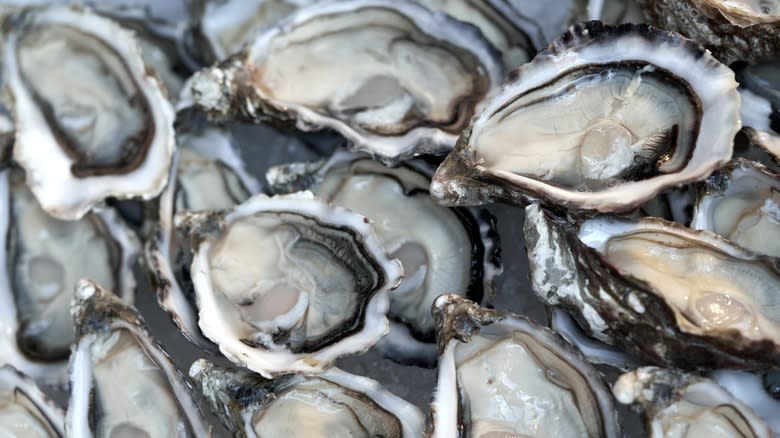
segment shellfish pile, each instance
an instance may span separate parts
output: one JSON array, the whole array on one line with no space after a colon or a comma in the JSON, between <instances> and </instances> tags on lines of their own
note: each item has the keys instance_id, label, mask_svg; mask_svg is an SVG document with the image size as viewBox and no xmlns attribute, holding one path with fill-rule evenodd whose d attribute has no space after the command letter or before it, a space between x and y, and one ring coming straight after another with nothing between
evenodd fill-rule
<instances>
[{"instance_id":1,"label":"shellfish pile","mask_svg":"<svg viewBox=\"0 0 780 438\"><path fill-rule=\"evenodd\" d=\"M152 10L114 4L74 5L29 1L0 2L0 239L3 247L0 290L0 436L49 437L520 437L780 437L780 1L765 0L188 0L181 16L158 18Z\"/></svg>"}]
</instances>

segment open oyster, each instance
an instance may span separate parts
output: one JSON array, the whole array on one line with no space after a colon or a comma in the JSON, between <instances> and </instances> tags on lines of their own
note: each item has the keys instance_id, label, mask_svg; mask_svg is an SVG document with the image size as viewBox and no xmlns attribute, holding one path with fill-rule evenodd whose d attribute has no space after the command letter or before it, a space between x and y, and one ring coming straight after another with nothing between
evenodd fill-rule
<instances>
[{"instance_id":1,"label":"open oyster","mask_svg":"<svg viewBox=\"0 0 780 438\"><path fill-rule=\"evenodd\" d=\"M267 377L294 372L313 373L328 368L338 356L365 351L387 333L388 293L399 285L402 275L401 265L397 260L389 258L374 233L370 219L339 207L331 207L313 197L309 191L271 197L256 195L234 209L203 213L184 212L177 214L177 223L184 235L188 235L193 255L191 274L197 300L200 328L205 336L218 345L222 353L231 360Z\"/></svg>"},{"instance_id":2,"label":"open oyster","mask_svg":"<svg viewBox=\"0 0 780 438\"><path fill-rule=\"evenodd\" d=\"M749 408L716 383L707 379L673 370L653 367L644 367L620 376L613 389L616 399L623 404L632 404L641 408L646 419L649 435L655 437L727 438L735 437L756 438L769 438L773 436L767 424Z\"/></svg>"},{"instance_id":3,"label":"open oyster","mask_svg":"<svg viewBox=\"0 0 780 438\"><path fill-rule=\"evenodd\" d=\"M16 127L13 157L26 171L28 184L45 211L60 219L76 219L81 217L95 204L110 196L121 198L137 197L148 199L158 195L165 185L173 148L173 110L155 76L148 73L135 36L108 19L80 7L53 6L26 10L12 18L14 26L6 26L3 50L4 79L12 97Z\"/></svg>"},{"instance_id":4,"label":"open oyster","mask_svg":"<svg viewBox=\"0 0 780 438\"><path fill-rule=\"evenodd\" d=\"M180 135L178 140L179 146L171 168L170 182L159 199L159 226L154 232L154 237L148 241L145 249L147 263L151 271L151 278L156 290L159 304L166 311L188 339L203 348L214 349L214 345L200 333L194 294L189 272L192 261L186 237L178 234L173 223L176 211L204 211L230 208L244 201L260 190L259 183L245 171L232 137L228 131L210 127Z\"/></svg>"},{"instance_id":5,"label":"open oyster","mask_svg":"<svg viewBox=\"0 0 780 438\"><path fill-rule=\"evenodd\" d=\"M28 378L9 365L0 366L0 435L7 437L51 438L64 437L64 413Z\"/></svg>"},{"instance_id":6,"label":"open oyster","mask_svg":"<svg viewBox=\"0 0 780 438\"><path fill-rule=\"evenodd\" d=\"M205 421L186 381L159 344L149 337L142 318L134 308L124 304L109 292L90 280L81 280L76 287L73 311L78 337L70 363L70 377L71 391L66 420L66 429L68 437L89 437L93 436L204 437L209 435L210 428Z\"/></svg>"},{"instance_id":7,"label":"open oyster","mask_svg":"<svg viewBox=\"0 0 780 438\"><path fill-rule=\"evenodd\" d=\"M712 231L748 249L775 257L780 257L780 242L767 236L776 236L780 231L780 176L770 171L761 164L740 159L731 163L708 178L702 186L691 224L692 228Z\"/></svg>"},{"instance_id":8,"label":"open oyster","mask_svg":"<svg viewBox=\"0 0 780 438\"><path fill-rule=\"evenodd\" d=\"M455 149L440 166L431 185L431 195L444 205L473 205L498 200L520 203L536 200L572 209L608 212L632 210L667 188L704 178L731 158L734 136L740 127L738 94L733 72L710 56L697 45L679 36L642 25L606 26L599 22L587 22L573 27L531 62L514 71L514 78L497 95L490 99L461 135Z\"/></svg>"},{"instance_id":9,"label":"open oyster","mask_svg":"<svg viewBox=\"0 0 780 438\"><path fill-rule=\"evenodd\" d=\"M136 283L132 271L140 246L135 236L111 210L92 211L78 221L62 221L46 215L24 183L24 175L16 169L0 172L0 198L5 205L0 226L0 246L5 249L2 288L2 335L0 339L5 360L37 380L47 383L64 383L66 377L65 368L75 334L69 312L73 287L81 277L90 276L110 285L126 302L132 302Z\"/></svg>"},{"instance_id":10,"label":"open oyster","mask_svg":"<svg viewBox=\"0 0 780 438\"><path fill-rule=\"evenodd\" d=\"M536 205L526 207L525 233L532 283L536 293L546 304L563 306L589 333L601 340L620 347L651 362L683 368L717 368L780 363L780 317L777 313L779 307L780 270L777 259L761 256L733 244L710 232L694 230L656 218L647 218L631 221L608 217L599 217L585 221L578 229Z\"/></svg>"},{"instance_id":11,"label":"open oyster","mask_svg":"<svg viewBox=\"0 0 780 438\"><path fill-rule=\"evenodd\" d=\"M430 366L435 364L434 330L436 325L429 310L435 297L447 291L462 291L472 300L484 304L489 303L495 292L495 279L501 271L498 239L493 218L488 213L441 207L431 200L428 193L430 169L420 163L410 163L394 168L389 168L360 154L339 152L319 167L298 163L271 169L267 177L273 187L277 182L289 190L311 189L318 198L374 219L377 236L391 257L400 259L406 276L400 286L390 296L391 332L378 344L389 357L399 362Z\"/></svg>"},{"instance_id":12,"label":"open oyster","mask_svg":"<svg viewBox=\"0 0 780 438\"><path fill-rule=\"evenodd\" d=\"M581 357L578 352L553 333L521 316L506 314L483 308L474 303L454 295L442 295L436 299L433 310L437 320L438 342L440 351L438 383L431 409L433 421L430 436L440 438L467 436L483 437L502 436L558 436L619 437L620 429L611 394L596 370Z\"/></svg>"},{"instance_id":13,"label":"open oyster","mask_svg":"<svg viewBox=\"0 0 780 438\"><path fill-rule=\"evenodd\" d=\"M304 131L331 129L345 136L354 148L366 151L388 163L396 163L417 154L444 152L452 147L458 134L474 113L476 104L503 80L504 68L498 52L475 27L406 0L350 0L335 2L324 2L299 9L281 22L263 32L241 53L218 66L201 71L191 79L191 94L195 104L217 119L236 117L255 121L270 119L294 125Z\"/></svg>"},{"instance_id":14,"label":"open oyster","mask_svg":"<svg viewBox=\"0 0 780 438\"><path fill-rule=\"evenodd\" d=\"M220 419L235 437L268 437L313 438L340 437L417 438L423 434L424 418L419 409L382 388L376 381L332 368L315 376L292 375L269 380L243 369L219 367L208 361L201 359L192 364L190 374L209 403Z\"/></svg>"}]
</instances>

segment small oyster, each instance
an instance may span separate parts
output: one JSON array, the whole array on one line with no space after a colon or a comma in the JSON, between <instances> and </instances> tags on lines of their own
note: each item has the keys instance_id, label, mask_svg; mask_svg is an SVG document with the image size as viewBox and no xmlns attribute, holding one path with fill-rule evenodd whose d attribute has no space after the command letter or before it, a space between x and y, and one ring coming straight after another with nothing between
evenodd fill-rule
<instances>
[{"instance_id":1,"label":"small oyster","mask_svg":"<svg viewBox=\"0 0 780 438\"><path fill-rule=\"evenodd\" d=\"M483 308L474 303L454 295L442 295L436 299L433 311L437 319L438 342L440 351L438 382L431 409L433 421L429 436L437 438L448 438L466 436L559 436L620 437L621 433L611 394L596 370L583 359L577 351L552 332L521 316L506 314Z\"/></svg>"},{"instance_id":2,"label":"small oyster","mask_svg":"<svg viewBox=\"0 0 780 438\"><path fill-rule=\"evenodd\" d=\"M613 389L616 399L623 404L632 404L642 408L646 420L649 436L729 438L735 437L756 438L769 438L773 436L766 423L749 408L734 397L726 390L711 380L673 370L650 367L644 367L620 376Z\"/></svg>"},{"instance_id":3,"label":"small oyster","mask_svg":"<svg viewBox=\"0 0 780 438\"><path fill-rule=\"evenodd\" d=\"M231 360L267 377L294 372L313 373L328 368L338 356L365 351L387 333L388 293L399 285L402 275L401 265L397 260L389 258L374 233L372 222L367 218L339 207L330 207L307 192L271 197L257 195L231 210L198 213L186 212L177 214L177 222L183 234L189 236L193 257L191 272L199 314L199 325L204 335L219 346L221 352Z\"/></svg>"},{"instance_id":4,"label":"small oyster","mask_svg":"<svg viewBox=\"0 0 780 438\"><path fill-rule=\"evenodd\" d=\"M9 365L0 366L0 435L7 437L50 438L64 437L64 413L28 378Z\"/></svg>"},{"instance_id":5,"label":"small oyster","mask_svg":"<svg viewBox=\"0 0 780 438\"><path fill-rule=\"evenodd\" d=\"M192 78L190 90L195 104L216 119L237 117L254 121L270 120L293 125L304 131L331 129L343 135L355 149L367 151L385 163L397 163L417 154L442 152L451 149L458 134L474 113L477 103L503 80L503 64L496 50L475 27L406 0L350 0L335 2L324 2L299 9L281 22L263 32L242 52L218 66L201 71Z\"/></svg>"},{"instance_id":6,"label":"small oyster","mask_svg":"<svg viewBox=\"0 0 780 438\"><path fill-rule=\"evenodd\" d=\"M780 286L780 265L776 259L758 255L733 244L710 232L694 230L656 218L648 218L632 221L603 216L585 221L577 228L534 204L526 208L525 234L532 283L537 296L549 305L559 305L569 311L587 332L597 338L654 363L690 369L696 367L708 369L773 364L780 363L780 317L777 313L780 296L776 292Z\"/></svg>"},{"instance_id":7,"label":"small oyster","mask_svg":"<svg viewBox=\"0 0 780 438\"><path fill-rule=\"evenodd\" d=\"M16 128L13 152L15 161L25 169L29 186L43 208L50 214L61 219L78 219L94 205L111 196L122 198L138 197L148 199L157 196L164 187L173 150L173 110L156 78L148 72L134 35L108 19L80 7L52 6L25 10L11 18L13 26L6 26L3 49L4 80L12 98Z\"/></svg>"},{"instance_id":8,"label":"small oyster","mask_svg":"<svg viewBox=\"0 0 780 438\"><path fill-rule=\"evenodd\" d=\"M774 173L759 163L738 159L708 178L702 186L691 224L692 228L712 231L748 249L774 257L780 257L780 242L767 236L774 236L780 234L780 175Z\"/></svg>"},{"instance_id":9,"label":"small oyster","mask_svg":"<svg viewBox=\"0 0 780 438\"><path fill-rule=\"evenodd\" d=\"M90 280L81 280L76 287L73 315L78 337L70 363L70 377L71 391L66 420L66 429L68 437L89 437L94 436L207 437L210 431L191 392L191 388L160 345L150 338L142 318L135 309L122 303L109 292Z\"/></svg>"},{"instance_id":10,"label":"small oyster","mask_svg":"<svg viewBox=\"0 0 780 438\"><path fill-rule=\"evenodd\" d=\"M192 365L190 373L214 411L235 437L285 437L316 438L339 437L416 438L423 434L424 418L419 409L382 388L376 381L332 368L315 376L292 375L268 380L246 370L219 367L201 358Z\"/></svg>"},{"instance_id":11,"label":"small oyster","mask_svg":"<svg viewBox=\"0 0 780 438\"><path fill-rule=\"evenodd\" d=\"M514 71L512 80L495 96L488 101L459 138L455 149L440 166L431 185L431 195L444 205L476 205L498 200L521 204L536 200L577 211L623 212L632 210L669 187L702 179L731 158L734 134L740 129L739 100L733 73L696 45L680 36L642 25L607 26L599 22L587 22L574 26L531 62Z\"/></svg>"}]
</instances>

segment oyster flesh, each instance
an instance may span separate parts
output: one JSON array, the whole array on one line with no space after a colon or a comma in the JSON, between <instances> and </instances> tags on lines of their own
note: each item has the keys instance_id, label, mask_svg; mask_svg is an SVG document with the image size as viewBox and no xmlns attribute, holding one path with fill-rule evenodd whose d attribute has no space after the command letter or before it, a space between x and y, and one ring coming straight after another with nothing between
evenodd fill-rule
<instances>
[{"instance_id":1,"label":"oyster flesh","mask_svg":"<svg viewBox=\"0 0 780 438\"><path fill-rule=\"evenodd\" d=\"M346 137L353 148L369 152L386 163L397 163L417 154L442 152L451 149L459 133L474 113L476 105L503 80L504 68L499 53L475 27L406 0L348 0L336 2L324 2L299 9L276 25L259 34L245 50L218 66L203 70L192 77L190 90L194 104L216 119L237 117L254 121L271 119L281 123L292 124L304 131L331 129Z\"/></svg>"},{"instance_id":2,"label":"oyster flesh","mask_svg":"<svg viewBox=\"0 0 780 438\"><path fill-rule=\"evenodd\" d=\"M55 438L64 437L64 413L28 378L9 365L5 365L0 368L0 435L7 437L46 438Z\"/></svg>"},{"instance_id":3,"label":"oyster flesh","mask_svg":"<svg viewBox=\"0 0 780 438\"><path fill-rule=\"evenodd\" d=\"M733 72L695 44L680 36L642 25L607 26L599 22L587 22L574 26L532 61L513 72L514 78L496 95L491 98L462 134L454 150L440 166L431 185L431 195L444 205L473 205L498 200L522 204L536 200L577 211L623 212L633 210L669 187L702 179L731 158L734 136L740 128L739 99Z\"/></svg>"},{"instance_id":4,"label":"oyster flesh","mask_svg":"<svg viewBox=\"0 0 780 438\"><path fill-rule=\"evenodd\" d=\"M315 376L292 375L269 380L243 369L223 368L201 358L191 366L190 375L221 420L234 436L256 438L295 437L306 438L351 437L380 438L417 438L423 434L424 418L418 408L385 390L375 381L333 368Z\"/></svg>"},{"instance_id":5,"label":"oyster flesh","mask_svg":"<svg viewBox=\"0 0 780 438\"><path fill-rule=\"evenodd\" d=\"M577 351L552 332L521 316L502 313L480 307L474 303L454 295L442 295L436 299L433 310L437 319L438 341L440 352L437 387L431 408L433 419L430 436L435 438L513 436L543 436L620 437L621 432L611 394L598 373Z\"/></svg>"},{"instance_id":6,"label":"oyster flesh","mask_svg":"<svg viewBox=\"0 0 780 438\"><path fill-rule=\"evenodd\" d=\"M365 351L387 333L388 294L398 286L403 275L399 260L390 259L374 233L370 219L339 207L330 207L307 192L271 197L257 195L233 209L214 212L184 212L177 214L177 226L183 234L189 236L193 259L190 271L197 301L200 328L204 335L217 345L227 358L267 377L295 372L312 373L327 369L338 356Z\"/></svg>"},{"instance_id":7,"label":"oyster flesh","mask_svg":"<svg viewBox=\"0 0 780 438\"><path fill-rule=\"evenodd\" d=\"M173 109L156 77L148 73L135 36L108 19L81 7L52 6L28 9L12 17L14 25L8 26L4 35L3 54L4 78L12 99L16 127L13 157L26 171L27 183L45 211L61 219L78 219L106 197L149 199L158 195L165 185L174 145L173 132Z\"/></svg>"},{"instance_id":8,"label":"oyster flesh","mask_svg":"<svg viewBox=\"0 0 780 438\"><path fill-rule=\"evenodd\" d=\"M192 389L160 345L150 338L142 318L135 309L122 303L109 292L90 280L81 280L76 287L73 312L78 338L71 357L70 370L71 391L66 420L66 436L79 438L95 436L108 437L131 436L158 437L206 437L211 433L192 394Z\"/></svg>"}]
</instances>

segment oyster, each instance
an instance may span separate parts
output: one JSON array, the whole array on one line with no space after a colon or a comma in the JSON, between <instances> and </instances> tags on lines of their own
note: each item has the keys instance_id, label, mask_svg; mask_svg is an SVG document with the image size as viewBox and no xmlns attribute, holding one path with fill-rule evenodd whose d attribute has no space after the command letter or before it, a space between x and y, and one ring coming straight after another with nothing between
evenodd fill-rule
<instances>
[{"instance_id":1,"label":"oyster","mask_svg":"<svg viewBox=\"0 0 780 438\"><path fill-rule=\"evenodd\" d=\"M764 63L752 66L736 66L737 79L740 83L740 91L742 103L740 112L745 131L752 143L770 153L776 162L780 162L780 84L780 61Z\"/></svg>"},{"instance_id":2,"label":"oyster","mask_svg":"<svg viewBox=\"0 0 780 438\"><path fill-rule=\"evenodd\" d=\"M245 171L232 137L228 131L215 128L206 128L201 131L193 131L179 136L179 147L171 169L170 182L159 199L159 226L154 233L154 237L148 241L145 249L147 263L150 268L152 281L155 286L160 306L167 311L187 338L201 347L212 350L215 346L201 334L197 324L197 310L188 267L193 262L187 246L187 238L177 233L173 223L174 214L178 211L200 211L230 208L248 199L251 195L260 191L259 183Z\"/></svg>"},{"instance_id":3,"label":"oyster","mask_svg":"<svg viewBox=\"0 0 780 438\"><path fill-rule=\"evenodd\" d=\"M81 280L76 287L73 312L78 338L71 357L70 370L71 391L66 420L66 431L68 437L89 437L93 436L204 437L209 435L210 428L204 420L191 388L160 345L150 338L142 318L135 309L122 303L109 292L90 280Z\"/></svg>"},{"instance_id":4,"label":"oyster","mask_svg":"<svg viewBox=\"0 0 780 438\"><path fill-rule=\"evenodd\" d=\"M578 352L553 333L521 316L506 314L482 308L474 303L454 295L442 295L436 299L433 311L437 319L437 340L440 350L438 382L432 405L432 437L450 438L464 436L486 437L499 436L566 436L615 437L622 436L611 395L598 372L581 357Z\"/></svg>"},{"instance_id":5,"label":"oyster","mask_svg":"<svg viewBox=\"0 0 780 438\"><path fill-rule=\"evenodd\" d=\"M5 250L3 289L2 335L0 340L6 361L37 380L48 383L63 383L66 377L65 369L74 333L69 311L73 287L80 278L88 276L98 279L116 290L125 301L132 302L136 283L131 270L138 256L140 244L135 236L111 210L92 211L77 221L63 221L50 217L41 208L25 184L23 174L16 169L0 172L0 197L6 205L0 226L1 245Z\"/></svg>"},{"instance_id":6,"label":"oyster","mask_svg":"<svg viewBox=\"0 0 780 438\"><path fill-rule=\"evenodd\" d=\"M401 265L397 260L389 258L374 233L370 219L339 207L329 207L308 192L299 193L270 198L259 194L231 210L198 213L184 212L177 215L177 225L182 233L189 236L193 257L191 273L197 301L200 328L205 336L218 345L222 353L231 360L267 377L294 372L313 373L328 368L338 356L365 351L387 333L388 293L399 285L402 275Z\"/></svg>"},{"instance_id":7,"label":"oyster","mask_svg":"<svg viewBox=\"0 0 780 438\"><path fill-rule=\"evenodd\" d=\"M648 218L632 221L600 216L586 221L576 228L536 205L526 207L525 233L532 283L537 296L550 305L559 305L569 311L586 331L595 337L654 363L685 368L739 367L780 363L780 317L777 313L780 296L776 292L780 286L780 270L777 259L761 256L733 244L710 232L694 230L656 218Z\"/></svg>"},{"instance_id":8,"label":"oyster","mask_svg":"<svg viewBox=\"0 0 780 438\"><path fill-rule=\"evenodd\" d=\"M772 172L761 164L740 159L733 162L708 178L700 189L700 194L691 224L692 228L712 231L748 249L774 257L780 257L780 241L766 237L780 234L780 175Z\"/></svg>"},{"instance_id":9,"label":"oyster","mask_svg":"<svg viewBox=\"0 0 780 438\"><path fill-rule=\"evenodd\" d=\"M192 365L190 373L214 411L233 435L239 437L289 437L314 438L336 437L417 438L423 434L424 418L419 409L382 388L377 382L333 368L315 376L292 375L268 380L246 370L219 367L201 358Z\"/></svg>"},{"instance_id":10,"label":"oyster","mask_svg":"<svg viewBox=\"0 0 780 438\"><path fill-rule=\"evenodd\" d=\"M28 378L9 365L5 365L0 368L0 435L8 437L20 437L37 438L64 437L64 413Z\"/></svg>"},{"instance_id":11,"label":"oyster","mask_svg":"<svg viewBox=\"0 0 780 438\"><path fill-rule=\"evenodd\" d=\"M613 212L632 210L667 188L704 178L731 158L734 134L740 129L739 100L733 73L696 45L680 36L642 25L607 26L599 22L587 22L574 26L531 62L514 71L513 80L485 104L482 111L463 132L454 150L442 164L433 179L431 195L445 205L475 205L497 200L520 203L536 200L574 210Z\"/></svg>"},{"instance_id":12,"label":"oyster","mask_svg":"<svg viewBox=\"0 0 780 438\"><path fill-rule=\"evenodd\" d=\"M13 112L16 125L13 159L26 170L28 184L45 211L61 219L78 219L93 206L109 196L121 198L138 197L148 199L158 195L165 185L173 148L173 110L156 78L148 72L133 34L107 19L80 7L53 6L26 10L13 17L13 26L6 26L3 49L4 80L13 100Z\"/></svg>"},{"instance_id":13,"label":"oyster","mask_svg":"<svg viewBox=\"0 0 780 438\"><path fill-rule=\"evenodd\" d=\"M650 436L703 438L729 438L734 437L769 438L773 436L766 423L749 408L734 397L722 387L707 379L677 371L651 367L644 367L620 376L613 388L616 399L623 404L633 404L639 406L644 413Z\"/></svg>"},{"instance_id":14,"label":"oyster","mask_svg":"<svg viewBox=\"0 0 780 438\"><path fill-rule=\"evenodd\" d=\"M400 260L406 275L400 286L390 296L391 332L378 344L389 357L399 362L430 366L435 364L434 330L436 326L430 311L434 298L445 291L463 291L471 299L482 304L489 303L495 292L495 279L501 273L500 251L494 219L489 213L441 207L431 200L428 193L430 169L420 163L410 163L394 168L389 168L360 154L339 152L318 167L296 163L271 169L267 177L272 186L277 182L294 190L310 189L320 199L375 219L375 229L380 241L391 256Z\"/></svg>"},{"instance_id":15,"label":"oyster","mask_svg":"<svg viewBox=\"0 0 780 438\"><path fill-rule=\"evenodd\" d=\"M477 103L503 81L504 69L499 54L476 28L443 14L437 14L408 0L349 0L319 3L298 10L281 22L263 32L242 52L218 66L203 70L191 79L190 93L194 103L216 119L237 117L254 121L270 120L293 125L304 131L331 129L343 135L355 149L367 151L385 163L397 163L417 154L442 152L451 149L458 134L474 113Z\"/></svg>"}]
</instances>

